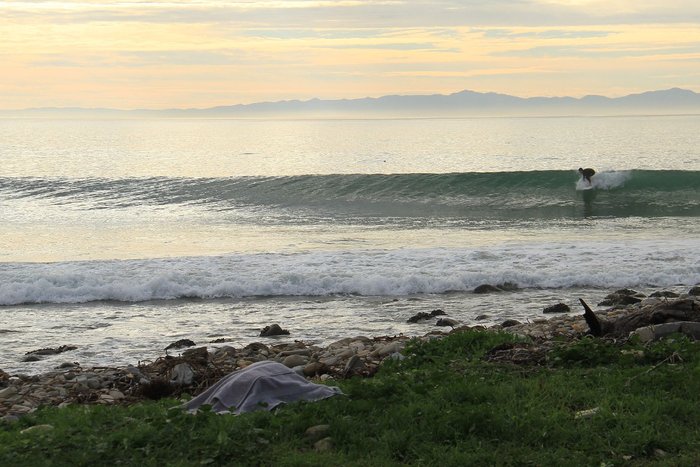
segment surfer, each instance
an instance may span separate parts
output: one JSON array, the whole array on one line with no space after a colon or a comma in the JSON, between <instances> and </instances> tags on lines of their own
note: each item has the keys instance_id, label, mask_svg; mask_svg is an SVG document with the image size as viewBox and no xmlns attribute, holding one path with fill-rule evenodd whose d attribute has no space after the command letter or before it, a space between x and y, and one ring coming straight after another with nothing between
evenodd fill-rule
<instances>
[{"instance_id":1,"label":"surfer","mask_svg":"<svg viewBox=\"0 0 700 467\"><path fill-rule=\"evenodd\" d=\"M593 184L592 183L591 178L595 173L595 170L591 168L587 168L583 169L584 168L579 168L578 171L580 173L584 180L587 180L589 185Z\"/></svg>"}]
</instances>

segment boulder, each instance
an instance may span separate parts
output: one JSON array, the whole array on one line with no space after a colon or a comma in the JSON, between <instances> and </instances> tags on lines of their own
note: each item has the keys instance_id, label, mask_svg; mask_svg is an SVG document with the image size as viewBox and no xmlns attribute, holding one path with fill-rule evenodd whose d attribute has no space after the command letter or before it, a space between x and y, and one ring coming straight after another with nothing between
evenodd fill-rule
<instances>
[{"instance_id":1,"label":"boulder","mask_svg":"<svg viewBox=\"0 0 700 467\"><path fill-rule=\"evenodd\" d=\"M513 326L523 324L519 321L514 319L507 319L501 323L501 327L504 328L511 327Z\"/></svg>"},{"instance_id":2,"label":"boulder","mask_svg":"<svg viewBox=\"0 0 700 467\"><path fill-rule=\"evenodd\" d=\"M435 325L437 326L454 327L458 325L459 323L457 320L449 318L441 318L439 319L438 319Z\"/></svg>"},{"instance_id":3,"label":"boulder","mask_svg":"<svg viewBox=\"0 0 700 467\"><path fill-rule=\"evenodd\" d=\"M491 293L502 292L503 290L495 286L487 284L483 284L478 286L473 290L473 293L478 294L484 294Z\"/></svg>"},{"instance_id":4,"label":"boulder","mask_svg":"<svg viewBox=\"0 0 700 467\"><path fill-rule=\"evenodd\" d=\"M277 323L265 327L261 330L260 335L262 337L268 337L282 335L290 335L289 331L282 329L279 324L275 324Z\"/></svg>"},{"instance_id":5,"label":"boulder","mask_svg":"<svg viewBox=\"0 0 700 467\"><path fill-rule=\"evenodd\" d=\"M196 345L192 340L188 339L181 339L179 340L174 342L168 345L165 349L166 351L172 349L179 349L187 347L192 347Z\"/></svg>"},{"instance_id":6,"label":"boulder","mask_svg":"<svg viewBox=\"0 0 700 467\"><path fill-rule=\"evenodd\" d=\"M569 312L571 311L569 306L563 303L559 303L554 305L547 307L543 309L543 313L547 314L556 313L564 313Z\"/></svg>"},{"instance_id":7,"label":"boulder","mask_svg":"<svg viewBox=\"0 0 700 467\"><path fill-rule=\"evenodd\" d=\"M650 297L659 298L678 298L680 294L671 291L667 291L665 290L663 291L657 291L650 294Z\"/></svg>"}]
</instances>

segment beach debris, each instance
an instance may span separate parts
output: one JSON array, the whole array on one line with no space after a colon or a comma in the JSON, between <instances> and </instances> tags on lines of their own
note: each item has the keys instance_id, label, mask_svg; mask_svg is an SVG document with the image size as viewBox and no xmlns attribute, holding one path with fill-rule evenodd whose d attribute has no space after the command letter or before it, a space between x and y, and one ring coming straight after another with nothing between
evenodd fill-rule
<instances>
[{"instance_id":1,"label":"beach debris","mask_svg":"<svg viewBox=\"0 0 700 467\"><path fill-rule=\"evenodd\" d=\"M577 411L574 416L575 419L588 418L592 417L593 416L599 412L600 408L598 407L594 407L594 408Z\"/></svg>"},{"instance_id":2,"label":"beach debris","mask_svg":"<svg viewBox=\"0 0 700 467\"><path fill-rule=\"evenodd\" d=\"M282 335L289 335L290 332L281 328L280 325L275 323L271 325L266 326L262 329L260 333L260 337L266 337Z\"/></svg>"},{"instance_id":3,"label":"beach debris","mask_svg":"<svg viewBox=\"0 0 700 467\"><path fill-rule=\"evenodd\" d=\"M545 308L543 310L544 315L545 314L560 313L566 313L571 311L569 306L564 303L558 303Z\"/></svg>"},{"instance_id":4,"label":"beach debris","mask_svg":"<svg viewBox=\"0 0 700 467\"><path fill-rule=\"evenodd\" d=\"M585 311L584 318L592 335L596 337L607 335L625 337L639 328L673 322L700 322L700 299L689 297L673 300L649 299L637 306L628 309L628 313L613 320L600 319L591 309L583 299L579 299ZM685 329L692 329L691 325Z\"/></svg>"}]
</instances>

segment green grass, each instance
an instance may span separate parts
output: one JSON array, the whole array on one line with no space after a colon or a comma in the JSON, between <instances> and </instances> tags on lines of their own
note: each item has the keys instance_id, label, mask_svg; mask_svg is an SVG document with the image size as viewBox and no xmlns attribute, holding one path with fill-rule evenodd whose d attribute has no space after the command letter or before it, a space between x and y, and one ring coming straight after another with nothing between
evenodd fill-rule
<instances>
[{"instance_id":1,"label":"green grass","mask_svg":"<svg viewBox=\"0 0 700 467\"><path fill-rule=\"evenodd\" d=\"M318 402L291 404L276 411L233 416L202 413L192 417L174 407L180 402L172 400L140 404L128 407L74 406L63 409L45 408L14 423L0 425L0 465L17 466L65 465L276 465L321 466L338 465L375 466L412 464L450 466L479 465L700 465L700 345L680 337L646 346L634 341L621 345L592 338L562 344L550 354L550 364L545 367L520 367L482 362L483 354L496 345L515 340L511 335L473 331L422 344L414 343L406 350L412 358L386 364L374 378L336 382L347 395ZM326 452L317 452L303 434L308 427L328 423L334 448ZM22 430L37 424L52 424L53 429L22 434ZM598 411L587 417L576 417L577 412L594 408Z\"/></svg>"}]
</instances>

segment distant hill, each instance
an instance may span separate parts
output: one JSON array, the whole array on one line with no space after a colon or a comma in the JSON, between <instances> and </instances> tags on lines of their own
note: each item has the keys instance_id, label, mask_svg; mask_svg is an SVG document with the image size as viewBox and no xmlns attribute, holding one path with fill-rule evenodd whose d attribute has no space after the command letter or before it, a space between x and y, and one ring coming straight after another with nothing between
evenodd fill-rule
<instances>
[{"instance_id":1,"label":"distant hill","mask_svg":"<svg viewBox=\"0 0 700 467\"><path fill-rule=\"evenodd\" d=\"M700 114L700 94L685 89L673 88L666 90L652 91L615 98L593 95L580 98L566 97L540 97L524 98L498 93L482 93L466 90L447 95L391 95L374 98L328 100L314 99L302 101L292 100L223 106L201 109L131 110L65 108L43 108L8 111L0 111L0 116L10 117L59 116L79 117L84 116L113 118L144 117L148 116L169 117L245 118L278 117L316 118L321 117L448 117L471 116L555 116L578 115Z\"/></svg>"}]
</instances>

